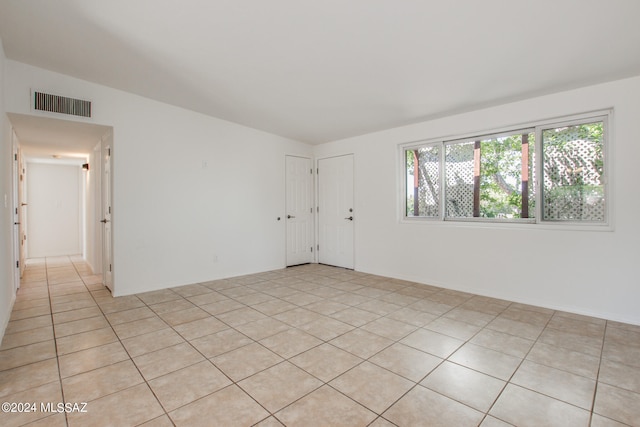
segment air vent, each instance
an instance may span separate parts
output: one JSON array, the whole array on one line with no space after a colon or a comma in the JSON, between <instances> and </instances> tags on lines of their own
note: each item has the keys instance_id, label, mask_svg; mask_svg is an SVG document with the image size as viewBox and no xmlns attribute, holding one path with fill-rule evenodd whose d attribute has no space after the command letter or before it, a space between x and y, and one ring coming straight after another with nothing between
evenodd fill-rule
<instances>
[{"instance_id":1,"label":"air vent","mask_svg":"<svg viewBox=\"0 0 640 427\"><path fill-rule=\"evenodd\" d=\"M71 98L34 91L34 108L35 110L59 113L83 117L91 117L91 102L83 100Z\"/></svg>"}]
</instances>

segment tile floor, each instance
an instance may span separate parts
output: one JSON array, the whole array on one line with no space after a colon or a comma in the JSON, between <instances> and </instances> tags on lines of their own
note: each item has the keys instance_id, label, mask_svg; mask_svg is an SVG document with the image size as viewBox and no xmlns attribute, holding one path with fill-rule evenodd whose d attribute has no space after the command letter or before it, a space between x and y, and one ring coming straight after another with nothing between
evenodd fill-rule
<instances>
[{"instance_id":1,"label":"tile floor","mask_svg":"<svg viewBox=\"0 0 640 427\"><path fill-rule=\"evenodd\" d=\"M607 426L640 425L640 327L628 325L324 266L311 265L191 285L114 299L81 260L71 257L30 260L0 351L0 402L37 403L35 413L0 413L0 426L64 426L201 426L392 426ZM40 403L87 403L85 412L43 412Z\"/></svg>"}]
</instances>

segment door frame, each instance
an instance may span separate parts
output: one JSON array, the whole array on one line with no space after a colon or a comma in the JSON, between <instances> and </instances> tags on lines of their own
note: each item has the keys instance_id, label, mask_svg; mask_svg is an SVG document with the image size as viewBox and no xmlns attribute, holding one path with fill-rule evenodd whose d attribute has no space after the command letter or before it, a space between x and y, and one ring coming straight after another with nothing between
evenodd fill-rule
<instances>
[{"instance_id":1,"label":"door frame","mask_svg":"<svg viewBox=\"0 0 640 427\"><path fill-rule=\"evenodd\" d=\"M12 229L13 255L13 262L14 292L18 290L20 286L21 273L20 258L20 213L21 208L20 203L19 185L20 166L19 162L20 154L19 144L14 131L13 127L11 127L12 153L12 216L14 224Z\"/></svg>"},{"instance_id":2,"label":"door frame","mask_svg":"<svg viewBox=\"0 0 640 427\"><path fill-rule=\"evenodd\" d=\"M114 254L113 241L113 220L114 216L113 201L113 129L104 135L101 140L101 153L100 160L101 166L100 170L101 176L101 216L102 250L102 279L103 285L109 289L114 296L115 294ZM108 176L105 180L105 164L108 156ZM108 220L109 226L109 231L108 236L105 229L107 222L103 222Z\"/></svg>"},{"instance_id":3,"label":"door frame","mask_svg":"<svg viewBox=\"0 0 640 427\"><path fill-rule=\"evenodd\" d=\"M315 204L316 208L315 225L315 237L316 247L315 262L319 264L320 260L318 247L320 240L320 218L321 212L319 211L320 203L320 189L321 171L319 171L319 164L321 160L346 156L352 156L353 164L353 199L354 211L357 211L356 206L355 180L356 172L355 152L342 152L315 158L315 163ZM357 237L355 224L354 222L353 233L353 266L352 270L356 271L357 262L356 249L356 237ZM337 267L341 269L345 267Z\"/></svg>"}]
</instances>

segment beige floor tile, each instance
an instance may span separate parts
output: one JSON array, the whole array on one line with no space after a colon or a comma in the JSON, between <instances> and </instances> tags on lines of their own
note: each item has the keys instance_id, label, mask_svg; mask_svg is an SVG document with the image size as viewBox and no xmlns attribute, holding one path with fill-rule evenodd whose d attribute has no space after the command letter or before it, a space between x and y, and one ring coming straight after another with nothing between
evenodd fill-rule
<instances>
[{"instance_id":1,"label":"beige floor tile","mask_svg":"<svg viewBox=\"0 0 640 427\"><path fill-rule=\"evenodd\" d=\"M372 356L392 344L393 344L393 341L375 334L360 329L356 329L336 338L330 341L331 344L349 352L361 358L366 359Z\"/></svg>"},{"instance_id":2,"label":"beige floor tile","mask_svg":"<svg viewBox=\"0 0 640 427\"><path fill-rule=\"evenodd\" d=\"M168 328L160 330L126 339L121 341L124 346L131 357L135 357L144 354L152 352L184 342L184 339L172 329Z\"/></svg>"},{"instance_id":3,"label":"beige floor tile","mask_svg":"<svg viewBox=\"0 0 640 427\"><path fill-rule=\"evenodd\" d=\"M322 344L290 359L289 361L322 381L328 382L355 366L364 360L346 351L340 349L330 344Z\"/></svg>"},{"instance_id":4,"label":"beige floor tile","mask_svg":"<svg viewBox=\"0 0 640 427\"><path fill-rule=\"evenodd\" d=\"M138 296L145 304L150 305L158 304L170 301L179 300L183 298L177 293L170 289L164 289L162 290L154 291L138 294Z\"/></svg>"},{"instance_id":5,"label":"beige floor tile","mask_svg":"<svg viewBox=\"0 0 640 427\"><path fill-rule=\"evenodd\" d=\"M373 363L387 369L412 381L418 382L439 365L443 360L437 357L400 343L395 343L369 359Z\"/></svg>"},{"instance_id":6,"label":"beige floor tile","mask_svg":"<svg viewBox=\"0 0 640 427\"><path fill-rule=\"evenodd\" d=\"M144 306L144 303L136 296L125 296L123 297L115 297L117 298L110 297L104 302L99 303L101 309L105 315L121 311L123 311Z\"/></svg>"},{"instance_id":7,"label":"beige floor tile","mask_svg":"<svg viewBox=\"0 0 640 427\"><path fill-rule=\"evenodd\" d=\"M255 340L260 340L290 329L291 329L291 326L278 320L271 318L265 318L237 326L235 329L251 338Z\"/></svg>"},{"instance_id":8,"label":"beige floor tile","mask_svg":"<svg viewBox=\"0 0 640 427\"><path fill-rule=\"evenodd\" d=\"M87 413L72 413L68 414L68 421L69 427L75 427L94 426L98 427L107 426L117 426L122 427L135 426L163 415L164 411L151 391L146 383L138 385L109 395L87 403Z\"/></svg>"},{"instance_id":9,"label":"beige floor tile","mask_svg":"<svg viewBox=\"0 0 640 427\"><path fill-rule=\"evenodd\" d=\"M172 326L176 326L181 324L190 322L210 317L211 315L205 311L197 307L193 307L188 309L161 314L160 313L160 317L167 323Z\"/></svg>"},{"instance_id":10,"label":"beige floor tile","mask_svg":"<svg viewBox=\"0 0 640 427\"><path fill-rule=\"evenodd\" d=\"M296 308L295 304L290 303L279 299L275 299L273 300L267 301L251 306L255 309L266 315L271 316L290 310Z\"/></svg>"},{"instance_id":11,"label":"beige floor tile","mask_svg":"<svg viewBox=\"0 0 640 427\"><path fill-rule=\"evenodd\" d=\"M600 339L604 338L605 328L605 322L595 323L588 321L577 320L573 318L557 316L554 316L548 323L547 327L558 330L571 333Z\"/></svg>"},{"instance_id":12,"label":"beige floor tile","mask_svg":"<svg viewBox=\"0 0 640 427\"><path fill-rule=\"evenodd\" d=\"M129 356L120 342L115 342L105 345L91 348L65 355L59 356L58 360L59 362L60 376L64 378L123 361L129 360Z\"/></svg>"},{"instance_id":13,"label":"beige floor tile","mask_svg":"<svg viewBox=\"0 0 640 427\"><path fill-rule=\"evenodd\" d=\"M255 427L283 427L285 426L274 417L272 416L268 418L256 424L255 423Z\"/></svg>"},{"instance_id":14,"label":"beige floor tile","mask_svg":"<svg viewBox=\"0 0 640 427\"><path fill-rule=\"evenodd\" d=\"M636 368L615 362L607 359L603 359L599 370L598 381L620 388L622 388L636 393L640 393L640 370Z\"/></svg>"},{"instance_id":15,"label":"beige floor tile","mask_svg":"<svg viewBox=\"0 0 640 427\"><path fill-rule=\"evenodd\" d=\"M490 412L492 416L517 426L528 427L550 426L579 427L589 426L589 412L572 405L515 385L509 384L500 396Z\"/></svg>"},{"instance_id":16,"label":"beige floor tile","mask_svg":"<svg viewBox=\"0 0 640 427\"><path fill-rule=\"evenodd\" d=\"M53 315L53 320L54 324L58 324L75 321L92 317L101 316L102 312L99 307L95 306L84 308L65 312L55 313Z\"/></svg>"},{"instance_id":17,"label":"beige floor tile","mask_svg":"<svg viewBox=\"0 0 640 427\"><path fill-rule=\"evenodd\" d=\"M238 302L230 299L231 300L226 300L207 304L201 305L200 308L215 316L245 307L245 305Z\"/></svg>"},{"instance_id":18,"label":"beige floor tile","mask_svg":"<svg viewBox=\"0 0 640 427\"><path fill-rule=\"evenodd\" d=\"M602 355L603 359L605 359L637 368L640 368L640 346L636 346L614 342L612 341L606 340L604 344Z\"/></svg>"},{"instance_id":19,"label":"beige floor tile","mask_svg":"<svg viewBox=\"0 0 640 427\"><path fill-rule=\"evenodd\" d=\"M572 351L581 352L598 358L601 356L602 348L602 339L584 336L549 328L546 328L540 336L539 342L567 349Z\"/></svg>"},{"instance_id":20,"label":"beige floor tile","mask_svg":"<svg viewBox=\"0 0 640 427\"><path fill-rule=\"evenodd\" d=\"M483 418L483 414L471 408L421 386L416 386L384 413L383 417L399 426L417 426L421 425L433 427L466 427L477 426Z\"/></svg>"},{"instance_id":21,"label":"beige floor tile","mask_svg":"<svg viewBox=\"0 0 640 427\"><path fill-rule=\"evenodd\" d=\"M317 427L333 426L337 427L342 426L346 427L367 426L376 416L374 413L338 392L327 386L323 386L280 411L276 415L285 425L294 427L297 426L306 427L319 426Z\"/></svg>"},{"instance_id":22,"label":"beige floor tile","mask_svg":"<svg viewBox=\"0 0 640 427\"><path fill-rule=\"evenodd\" d=\"M149 381L149 384L166 411L171 411L217 391L231 384L231 381L218 369L208 361L201 362L163 376Z\"/></svg>"},{"instance_id":23,"label":"beige floor tile","mask_svg":"<svg viewBox=\"0 0 640 427\"><path fill-rule=\"evenodd\" d=\"M346 309L332 314L330 317L356 327L360 327L383 316L376 313L359 308L355 307L351 307Z\"/></svg>"},{"instance_id":24,"label":"beige floor tile","mask_svg":"<svg viewBox=\"0 0 640 427\"><path fill-rule=\"evenodd\" d=\"M42 342L0 351L0 371L14 368L49 359L56 357L56 349L54 340L51 340Z\"/></svg>"},{"instance_id":25,"label":"beige floor tile","mask_svg":"<svg viewBox=\"0 0 640 427\"><path fill-rule=\"evenodd\" d=\"M233 327L236 327L247 323L266 318L266 315L252 308L248 307L244 307L239 309L217 315L215 316L223 322Z\"/></svg>"},{"instance_id":26,"label":"beige floor tile","mask_svg":"<svg viewBox=\"0 0 640 427\"><path fill-rule=\"evenodd\" d=\"M311 348L315 347L323 343L322 341L307 333L295 328L291 328L275 335L273 335L260 341L261 344L280 356L287 359L306 351Z\"/></svg>"},{"instance_id":27,"label":"beige floor tile","mask_svg":"<svg viewBox=\"0 0 640 427\"><path fill-rule=\"evenodd\" d=\"M238 383L238 385L263 406L273 413L281 409L322 385L319 380L290 363L285 361L268 369L258 373Z\"/></svg>"},{"instance_id":28,"label":"beige floor tile","mask_svg":"<svg viewBox=\"0 0 640 427\"><path fill-rule=\"evenodd\" d=\"M489 415L487 415L480 426L481 427L513 427L513 425L505 422Z\"/></svg>"},{"instance_id":29,"label":"beige floor tile","mask_svg":"<svg viewBox=\"0 0 640 427\"><path fill-rule=\"evenodd\" d=\"M174 425L170 419L167 415L163 415L159 417L146 422L140 425L139 427L173 427Z\"/></svg>"},{"instance_id":30,"label":"beige floor tile","mask_svg":"<svg viewBox=\"0 0 640 427\"><path fill-rule=\"evenodd\" d=\"M40 406L40 402L62 402L62 396L60 382L56 381L34 388L29 389L12 395L4 400L10 403L36 403L36 411L30 412L23 412L21 413L0 411L0 426L7 427L22 426L49 416L52 414L46 412L42 412Z\"/></svg>"},{"instance_id":31,"label":"beige floor tile","mask_svg":"<svg viewBox=\"0 0 640 427\"><path fill-rule=\"evenodd\" d=\"M142 320L147 318L156 317L155 313L147 307L140 307L132 309L109 314L106 317L111 325L119 325L125 323Z\"/></svg>"},{"instance_id":32,"label":"beige floor tile","mask_svg":"<svg viewBox=\"0 0 640 427\"><path fill-rule=\"evenodd\" d=\"M53 382L59 382L58 364L55 358L51 358L43 361L3 371L0 371L0 397L6 397L14 395L23 391Z\"/></svg>"},{"instance_id":33,"label":"beige floor tile","mask_svg":"<svg viewBox=\"0 0 640 427\"><path fill-rule=\"evenodd\" d=\"M249 344L254 341L233 329L227 329L222 331L195 339L190 341L191 344L207 358L211 358Z\"/></svg>"},{"instance_id":34,"label":"beige floor tile","mask_svg":"<svg viewBox=\"0 0 640 427\"><path fill-rule=\"evenodd\" d=\"M98 329L56 339L58 355L62 355L99 346L113 342L117 342L118 338L110 327L105 327L107 328Z\"/></svg>"},{"instance_id":35,"label":"beige floor tile","mask_svg":"<svg viewBox=\"0 0 640 427\"><path fill-rule=\"evenodd\" d=\"M454 306L449 305L425 299L412 304L407 307L409 308L428 313L435 315L440 316L448 312L454 308Z\"/></svg>"},{"instance_id":36,"label":"beige floor tile","mask_svg":"<svg viewBox=\"0 0 640 427\"><path fill-rule=\"evenodd\" d=\"M229 328L230 327L212 316L209 317L178 325L174 327L174 330L187 340L191 340L197 338L212 334Z\"/></svg>"},{"instance_id":37,"label":"beige floor tile","mask_svg":"<svg viewBox=\"0 0 640 427\"><path fill-rule=\"evenodd\" d=\"M229 300L229 298L219 293L214 291L209 291L211 292L203 294L187 297L186 299L197 306L200 306L217 302Z\"/></svg>"},{"instance_id":38,"label":"beige floor tile","mask_svg":"<svg viewBox=\"0 0 640 427\"><path fill-rule=\"evenodd\" d=\"M109 324L104 316L98 316L94 317L69 322L55 325L55 333L57 338L98 329L109 327Z\"/></svg>"},{"instance_id":39,"label":"beige floor tile","mask_svg":"<svg viewBox=\"0 0 640 427\"><path fill-rule=\"evenodd\" d=\"M426 325L424 329L433 331L465 341L471 339L474 335L480 331L481 327L468 323L444 317L441 317Z\"/></svg>"},{"instance_id":40,"label":"beige floor tile","mask_svg":"<svg viewBox=\"0 0 640 427\"><path fill-rule=\"evenodd\" d=\"M323 318L323 315L301 307L299 307L294 309L280 313L272 317L274 318L295 327L300 327L306 324L319 319Z\"/></svg>"},{"instance_id":41,"label":"beige floor tile","mask_svg":"<svg viewBox=\"0 0 640 427\"><path fill-rule=\"evenodd\" d=\"M268 417L269 413L239 388L234 384L173 411L169 415L177 427L193 427L228 426L235 425L250 426Z\"/></svg>"},{"instance_id":42,"label":"beige floor tile","mask_svg":"<svg viewBox=\"0 0 640 427\"><path fill-rule=\"evenodd\" d=\"M403 308L390 314L385 317L396 320L413 325L418 327L422 327L436 319L438 316L409 308L404 306Z\"/></svg>"},{"instance_id":43,"label":"beige floor tile","mask_svg":"<svg viewBox=\"0 0 640 427\"><path fill-rule=\"evenodd\" d=\"M323 341L328 341L354 329L355 327L335 319L324 316L301 326L298 328L310 334Z\"/></svg>"},{"instance_id":44,"label":"beige floor tile","mask_svg":"<svg viewBox=\"0 0 640 427\"><path fill-rule=\"evenodd\" d=\"M595 357L584 353L578 352L563 348L549 345L538 341L527 356L527 360L590 378L596 380L600 364L600 358Z\"/></svg>"},{"instance_id":45,"label":"beige floor tile","mask_svg":"<svg viewBox=\"0 0 640 427\"><path fill-rule=\"evenodd\" d=\"M395 427L396 425L385 419L381 417L378 417L377 419L372 422L369 426L370 427Z\"/></svg>"},{"instance_id":46,"label":"beige floor tile","mask_svg":"<svg viewBox=\"0 0 640 427\"><path fill-rule=\"evenodd\" d=\"M519 308L516 306L510 306L497 317L501 319L503 318L531 324L545 327L551 318L552 318L553 314L549 312L542 312Z\"/></svg>"},{"instance_id":47,"label":"beige floor tile","mask_svg":"<svg viewBox=\"0 0 640 427\"><path fill-rule=\"evenodd\" d=\"M180 299L154 304L149 306L157 315L162 315L178 311L180 311L189 309L197 307L193 303L181 297Z\"/></svg>"},{"instance_id":48,"label":"beige floor tile","mask_svg":"<svg viewBox=\"0 0 640 427\"><path fill-rule=\"evenodd\" d=\"M67 427L66 417L64 413L58 413L60 414L51 415L25 425L25 427Z\"/></svg>"},{"instance_id":49,"label":"beige floor tile","mask_svg":"<svg viewBox=\"0 0 640 427\"><path fill-rule=\"evenodd\" d=\"M417 329L417 327L413 325L386 317L382 317L371 322L363 326L360 328L391 340L396 341L406 336Z\"/></svg>"},{"instance_id":50,"label":"beige floor tile","mask_svg":"<svg viewBox=\"0 0 640 427\"><path fill-rule=\"evenodd\" d=\"M470 340L471 343L498 351L519 358L524 358L529 352L535 341L496 331L489 329L483 329Z\"/></svg>"},{"instance_id":51,"label":"beige floor tile","mask_svg":"<svg viewBox=\"0 0 640 427\"><path fill-rule=\"evenodd\" d=\"M610 419L597 414L593 414L591 422L590 427L628 427L628 425Z\"/></svg>"},{"instance_id":52,"label":"beige floor tile","mask_svg":"<svg viewBox=\"0 0 640 427\"><path fill-rule=\"evenodd\" d=\"M639 425L640 415L640 394L608 385L609 384L598 383L593 411L598 414L616 421L633 426Z\"/></svg>"},{"instance_id":53,"label":"beige floor tile","mask_svg":"<svg viewBox=\"0 0 640 427\"><path fill-rule=\"evenodd\" d=\"M489 322L493 320L496 316L492 314L488 314L473 310L460 307L458 307L444 314L442 317L463 322L477 326L482 327L486 326Z\"/></svg>"},{"instance_id":54,"label":"beige floor tile","mask_svg":"<svg viewBox=\"0 0 640 427\"><path fill-rule=\"evenodd\" d=\"M51 311L49 305L42 305L20 310L18 309L14 309L11 314L10 319L12 321L25 319L34 317L38 317L46 315L50 315Z\"/></svg>"},{"instance_id":55,"label":"beige floor tile","mask_svg":"<svg viewBox=\"0 0 640 427\"><path fill-rule=\"evenodd\" d=\"M504 318L496 318L487 325L487 328L512 335L531 340L536 340L540 335L544 328L544 325L537 325Z\"/></svg>"},{"instance_id":56,"label":"beige floor tile","mask_svg":"<svg viewBox=\"0 0 640 427\"><path fill-rule=\"evenodd\" d=\"M507 383L492 377L470 369L450 362L445 361L422 381L421 385L455 400L465 404L479 411L483 412L487 412Z\"/></svg>"},{"instance_id":57,"label":"beige floor tile","mask_svg":"<svg viewBox=\"0 0 640 427\"><path fill-rule=\"evenodd\" d=\"M144 380L134 365L129 359L118 363L100 368L70 377L63 379L62 384L66 401L73 402L87 402L117 392L144 382Z\"/></svg>"},{"instance_id":58,"label":"beige floor tile","mask_svg":"<svg viewBox=\"0 0 640 427\"><path fill-rule=\"evenodd\" d=\"M210 359L214 364L235 382L239 381L263 370L282 362L284 359L258 343L253 343Z\"/></svg>"},{"instance_id":59,"label":"beige floor tile","mask_svg":"<svg viewBox=\"0 0 640 427\"><path fill-rule=\"evenodd\" d=\"M587 378L525 360L518 369L512 378L510 382L540 393L585 409L590 410L593 400L595 389L595 381Z\"/></svg>"},{"instance_id":60,"label":"beige floor tile","mask_svg":"<svg viewBox=\"0 0 640 427\"><path fill-rule=\"evenodd\" d=\"M441 358L446 358L459 348L464 342L461 340L432 331L424 329L419 329L400 341L401 343L425 352L432 354Z\"/></svg>"},{"instance_id":61,"label":"beige floor tile","mask_svg":"<svg viewBox=\"0 0 640 427\"><path fill-rule=\"evenodd\" d=\"M505 381L509 379L522 361L522 359L511 356L483 347L468 343L463 346L449 358L450 361L498 378Z\"/></svg>"},{"instance_id":62,"label":"beige floor tile","mask_svg":"<svg viewBox=\"0 0 640 427\"><path fill-rule=\"evenodd\" d=\"M364 362L330 382L330 385L349 397L355 400L367 408L379 414L383 412L410 389L415 385L415 383L369 362Z\"/></svg>"},{"instance_id":63,"label":"beige floor tile","mask_svg":"<svg viewBox=\"0 0 640 427\"><path fill-rule=\"evenodd\" d=\"M51 315L42 315L44 316L39 316L20 320L10 321L7 325L5 332L5 335L13 334L30 330L44 327L52 325L52 319Z\"/></svg>"},{"instance_id":64,"label":"beige floor tile","mask_svg":"<svg viewBox=\"0 0 640 427\"><path fill-rule=\"evenodd\" d=\"M205 360L201 354L189 344L185 342L139 356L133 358L133 360L144 377L147 381L166 374Z\"/></svg>"},{"instance_id":65,"label":"beige floor tile","mask_svg":"<svg viewBox=\"0 0 640 427\"><path fill-rule=\"evenodd\" d=\"M53 329L51 326L46 326L27 330L10 334L6 334L2 340L2 344L0 347L0 351L22 346L41 342L51 340L54 338Z\"/></svg>"},{"instance_id":66,"label":"beige floor tile","mask_svg":"<svg viewBox=\"0 0 640 427\"><path fill-rule=\"evenodd\" d=\"M172 288L173 291L178 294L185 298L191 297L204 294L212 293L212 290L202 285L198 284L192 284L190 285L186 285L178 287Z\"/></svg>"}]
</instances>

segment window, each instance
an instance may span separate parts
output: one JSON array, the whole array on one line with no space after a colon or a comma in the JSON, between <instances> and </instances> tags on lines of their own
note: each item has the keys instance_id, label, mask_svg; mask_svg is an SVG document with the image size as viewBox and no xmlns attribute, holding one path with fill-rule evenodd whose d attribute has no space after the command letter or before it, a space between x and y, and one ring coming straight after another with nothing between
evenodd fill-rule
<instances>
[{"instance_id":1,"label":"window","mask_svg":"<svg viewBox=\"0 0 640 427\"><path fill-rule=\"evenodd\" d=\"M606 224L605 163L607 115L585 119L546 124L504 132L403 146L404 177L406 188L403 206L405 218L425 218L453 221L491 221L533 223L537 222ZM541 176L541 182L536 184L536 176Z\"/></svg>"}]
</instances>

